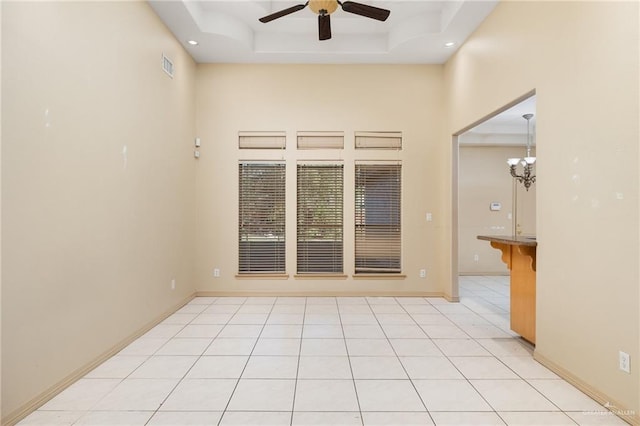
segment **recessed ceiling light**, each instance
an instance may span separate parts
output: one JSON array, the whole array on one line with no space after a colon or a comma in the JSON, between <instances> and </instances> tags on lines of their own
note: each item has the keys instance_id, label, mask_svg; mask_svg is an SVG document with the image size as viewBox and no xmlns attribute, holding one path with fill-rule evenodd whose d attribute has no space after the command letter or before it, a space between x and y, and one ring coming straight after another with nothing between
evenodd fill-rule
<instances>
[{"instance_id":1,"label":"recessed ceiling light","mask_svg":"<svg viewBox=\"0 0 640 426\"><path fill-rule=\"evenodd\" d=\"M447 42L443 45L448 48L455 46L456 43L454 42Z\"/></svg>"},{"instance_id":2,"label":"recessed ceiling light","mask_svg":"<svg viewBox=\"0 0 640 426\"><path fill-rule=\"evenodd\" d=\"M198 41L194 40L188 40L187 42L189 45L196 46L199 44Z\"/></svg>"}]
</instances>

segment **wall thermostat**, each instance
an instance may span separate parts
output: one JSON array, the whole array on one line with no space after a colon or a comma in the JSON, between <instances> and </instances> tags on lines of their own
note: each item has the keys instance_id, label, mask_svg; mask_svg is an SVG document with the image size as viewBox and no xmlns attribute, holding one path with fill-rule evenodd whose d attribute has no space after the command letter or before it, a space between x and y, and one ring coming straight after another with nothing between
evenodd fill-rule
<instances>
[{"instance_id":1,"label":"wall thermostat","mask_svg":"<svg viewBox=\"0 0 640 426\"><path fill-rule=\"evenodd\" d=\"M493 211L500 211L501 209L501 203L497 202L491 202L490 205L490 210Z\"/></svg>"}]
</instances>

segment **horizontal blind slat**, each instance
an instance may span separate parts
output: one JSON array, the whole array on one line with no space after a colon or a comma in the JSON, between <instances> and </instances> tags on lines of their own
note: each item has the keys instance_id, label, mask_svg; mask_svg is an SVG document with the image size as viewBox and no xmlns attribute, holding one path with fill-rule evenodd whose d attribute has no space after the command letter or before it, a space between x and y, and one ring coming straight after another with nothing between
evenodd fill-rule
<instances>
[{"instance_id":1,"label":"horizontal blind slat","mask_svg":"<svg viewBox=\"0 0 640 426\"><path fill-rule=\"evenodd\" d=\"M401 164L356 164L355 190L356 194L355 217L355 263L356 273L374 272L385 273L401 273Z\"/></svg>"},{"instance_id":2,"label":"horizontal blind slat","mask_svg":"<svg viewBox=\"0 0 640 426\"><path fill-rule=\"evenodd\" d=\"M239 164L239 273L285 273L285 163L263 163L248 162Z\"/></svg>"},{"instance_id":3,"label":"horizontal blind slat","mask_svg":"<svg viewBox=\"0 0 640 426\"><path fill-rule=\"evenodd\" d=\"M297 273L343 273L343 164L299 164L297 170Z\"/></svg>"}]
</instances>

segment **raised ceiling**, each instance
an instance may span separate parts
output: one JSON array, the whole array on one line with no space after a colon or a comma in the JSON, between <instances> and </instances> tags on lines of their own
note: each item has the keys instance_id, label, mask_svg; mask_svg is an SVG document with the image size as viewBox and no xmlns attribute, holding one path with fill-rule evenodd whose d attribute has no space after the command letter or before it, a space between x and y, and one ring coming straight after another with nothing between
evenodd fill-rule
<instances>
[{"instance_id":1,"label":"raised ceiling","mask_svg":"<svg viewBox=\"0 0 640 426\"><path fill-rule=\"evenodd\" d=\"M535 147L535 131L537 122L536 109L536 95L526 99L510 108L483 122L461 135L459 139L460 145L511 145L522 146L526 145L527 121L523 117L524 114L534 114L530 121L530 131L532 135L532 143Z\"/></svg>"},{"instance_id":2,"label":"raised ceiling","mask_svg":"<svg viewBox=\"0 0 640 426\"><path fill-rule=\"evenodd\" d=\"M198 63L363 63L390 64L443 64L495 7L498 0L431 1L427 0L390 0L386 1L364 0L358 2L391 10L390 18L382 22L345 12L340 7L331 15L332 39L319 42L317 15L308 8L265 24L257 21L261 17L305 1L193 0L150 0L149 4ZM188 45L189 40L198 41L198 46ZM453 47L445 47L446 42L455 42Z\"/></svg>"}]
</instances>

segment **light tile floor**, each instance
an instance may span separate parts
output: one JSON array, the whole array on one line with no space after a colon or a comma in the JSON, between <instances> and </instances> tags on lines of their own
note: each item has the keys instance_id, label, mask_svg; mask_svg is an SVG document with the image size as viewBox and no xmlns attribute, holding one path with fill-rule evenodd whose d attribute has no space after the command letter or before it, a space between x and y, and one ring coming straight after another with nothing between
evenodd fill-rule
<instances>
[{"instance_id":1,"label":"light tile floor","mask_svg":"<svg viewBox=\"0 0 640 426\"><path fill-rule=\"evenodd\" d=\"M451 303L439 298L348 297L198 297L22 421L20 425L427 425L606 425L625 424L607 410L532 359L532 347L509 331L509 277L460 277L461 303Z\"/></svg>"}]
</instances>

